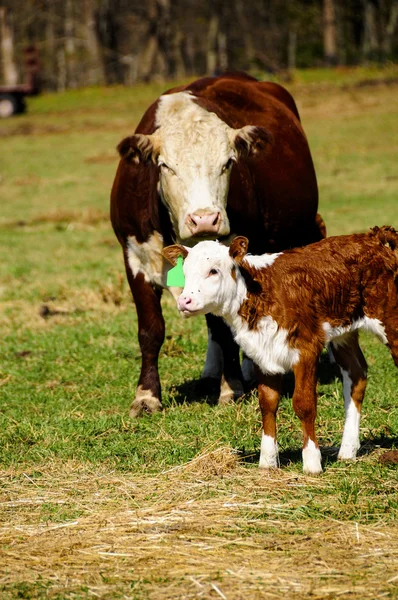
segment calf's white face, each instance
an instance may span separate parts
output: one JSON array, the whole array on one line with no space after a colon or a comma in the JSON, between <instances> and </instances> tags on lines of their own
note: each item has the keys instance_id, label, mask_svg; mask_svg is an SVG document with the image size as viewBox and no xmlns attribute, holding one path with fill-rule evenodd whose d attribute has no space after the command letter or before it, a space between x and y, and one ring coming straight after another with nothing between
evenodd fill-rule
<instances>
[{"instance_id":1,"label":"calf's white face","mask_svg":"<svg viewBox=\"0 0 398 600\"><path fill-rule=\"evenodd\" d=\"M238 160L239 156L254 153L265 146L270 140L269 132L259 127L248 126L238 129L231 128L214 113L204 109L195 102L195 97L187 92L179 92L160 97L156 113L156 132L151 135L136 134L122 141L118 148L122 158L132 159L137 162L150 160L159 166L159 189L162 200L168 209L178 241L191 244L202 238L215 239L230 234L230 226L226 210L231 170L234 162Z\"/></svg>"},{"instance_id":2,"label":"calf's white face","mask_svg":"<svg viewBox=\"0 0 398 600\"><path fill-rule=\"evenodd\" d=\"M191 249L178 245L165 248L162 253L174 263L179 253L185 257L183 269L185 278L185 285L177 303L179 311L186 317L202 314L211 313L221 316L236 296L236 267L229 253L229 249L216 241L206 241L200 243ZM171 250L171 255L167 252Z\"/></svg>"}]
</instances>

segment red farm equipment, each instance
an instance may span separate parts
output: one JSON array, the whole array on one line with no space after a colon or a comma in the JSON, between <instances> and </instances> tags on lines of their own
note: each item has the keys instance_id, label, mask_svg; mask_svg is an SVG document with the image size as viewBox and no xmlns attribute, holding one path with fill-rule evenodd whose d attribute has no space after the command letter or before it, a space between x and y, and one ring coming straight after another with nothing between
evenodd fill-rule
<instances>
[{"instance_id":1,"label":"red farm equipment","mask_svg":"<svg viewBox=\"0 0 398 600\"><path fill-rule=\"evenodd\" d=\"M0 86L0 118L7 118L25 111L26 106L25 101L26 96L36 95L40 92L39 69L39 59L37 50L35 46L30 46L24 49L25 61L25 83L14 85L8 85Z\"/></svg>"}]
</instances>

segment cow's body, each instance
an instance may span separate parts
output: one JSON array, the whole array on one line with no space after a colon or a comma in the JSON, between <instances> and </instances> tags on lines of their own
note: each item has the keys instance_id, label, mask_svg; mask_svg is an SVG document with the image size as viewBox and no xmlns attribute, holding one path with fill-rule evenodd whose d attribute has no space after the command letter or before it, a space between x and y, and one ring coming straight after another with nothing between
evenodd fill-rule
<instances>
[{"instance_id":1,"label":"cow's body","mask_svg":"<svg viewBox=\"0 0 398 600\"><path fill-rule=\"evenodd\" d=\"M260 460L260 467L275 467L278 463L275 420L280 394L282 373L293 370L295 377L293 407L302 424L304 436L303 467L305 472L315 474L321 472L321 457L315 433L316 395L316 367L323 347L329 342L334 357L342 372L346 419L339 459L354 459L359 445L359 419L366 386L367 365L358 343L358 329L364 329L373 333L388 346L398 367L398 232L390 227L375 228L370 233L329 238L307 247L261 256L247 255L247 238L235 237L229 249L216 242L203 242L189 251L183 246L177 244L163 250L164 254L172 263L178 255L184 256L185 287L178 301L179 309L186 317L210 312L225 319L241 347L260 369L259 399L263 420L263 431Z\"/></svg>"},{"instance_id":2,"label":"cow's body","mask_svg":"<svg viewBox=\"0 0 398 600\"><path fill-rule=\"evenodd\" d=\"M170 90L147 109L134 135L120 142L119 151L122 157L114 181L111 199L111 219L116 234L123 249L127 275L138 313L139 339L142 355L142 369L131 414L136 415L142 410L154 411L160 408L160 386L157 363L159 351L164 339L164 323L160 303L162 289L166 287L166 275L168 267L161 254L163 246L178 241L190 247L201 239L224 239L226 244L236 235L249 236L253 253L274 252L320 240L324 235L323 224L317 213L318 199L316 178L308 145L293 99L285 89L274 83L261 83L245 74L201 79L186 86ZM238 346L231 344L230 332L220 320L209 315L207 319L209 330L209 348L203 376L224 378L225 385L220 392L228 397L242 390Z\"/></svg>"}]
</instances>

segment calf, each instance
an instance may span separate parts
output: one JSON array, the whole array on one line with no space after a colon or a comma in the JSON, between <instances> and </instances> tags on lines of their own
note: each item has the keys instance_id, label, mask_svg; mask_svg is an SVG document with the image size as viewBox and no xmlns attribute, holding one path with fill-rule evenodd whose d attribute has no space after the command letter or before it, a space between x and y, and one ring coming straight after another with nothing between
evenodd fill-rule
<instances>
[{"instance_id":1,"label":"calf","mask_svg":"<svg viewBox=\"0 0 398 600\"><path fill-rule=\"evenodd\" d=\"M303 428L303 469L305 473L317 474L322 471L321 456L315 432L315 421L317 401L317 363L324 346L329 342L334 359L341 369L346 417L339 459L355 459L359 445L359 425L361 408L366 386L367 364L358 344L358 329L371 331L388 346L398 367L398 232L391 227L373 228L369 233L331 237L303 248L258 256L247 255L248 239L240 236L234 239L229 248L213 241L201 242L191 249L178 244L163 249L164 256L174 264L180 254L184 259L185 286L178 300L179 311L186 317L209 313L222 317L230 327L236 341L258 367L258 391L263 427L259 467L266 468L278 466L278 449L276 439L276 414L280 397L283 373L293 370L295 378L293 406Z\"/></svg>"}]
</instances>

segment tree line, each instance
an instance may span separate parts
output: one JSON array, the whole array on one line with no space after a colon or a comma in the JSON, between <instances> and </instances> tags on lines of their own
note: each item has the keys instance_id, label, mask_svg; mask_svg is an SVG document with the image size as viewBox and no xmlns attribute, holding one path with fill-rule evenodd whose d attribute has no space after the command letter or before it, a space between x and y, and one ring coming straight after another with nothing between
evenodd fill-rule
<instances>
[{"instance_id":1,"label":"tree line","mask_svg":"<svg viewBox=\"0 0 398 600\"><path fill-rule=\"evenodd\" d=\"M304 67L327 65L355 65L370 61L380 63L396 60L398 55L398 0L110 0L0 0L0 36L1 82L11 84L23 79L23 48L35 43L40 57L42 86L46 89L60 90L98 84L120 84L131 85L137 82L173 79L207 74L211 75L228 70L242 70L263 75Z\"/></svg>"}]
</instances>

